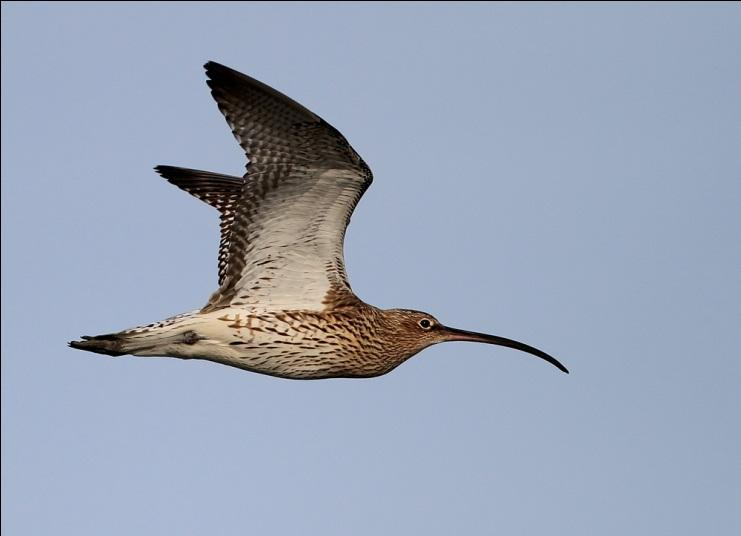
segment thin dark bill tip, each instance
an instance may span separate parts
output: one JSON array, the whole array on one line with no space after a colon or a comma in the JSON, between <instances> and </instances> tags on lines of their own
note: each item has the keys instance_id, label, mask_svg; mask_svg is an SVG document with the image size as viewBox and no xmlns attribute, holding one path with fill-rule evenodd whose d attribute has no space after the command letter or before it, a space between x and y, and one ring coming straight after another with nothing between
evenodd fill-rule
<instances>
[{"instance_id":1,"label":"thin dark bill tip","mask_svg":"<svg viewBox=\"0 0 741 536\"><path fill-rule=\"evenodd\" d=\"M554 358L550 358L553 359L548 361L551 363L564 373L568 374L570 373L568 369L562 364L557 360Z\"/></svg>"},{"instance_id":2,"label":"thin dark bill tip","mask_svg":"<svg viewBox=\"0 0 741 536\"><path fill-rule=\"evenodd\" d=\"M563 372L569 375L569 370L561 363L557 359L542 351L523 343L519 343L516 341L510 341L516 344L503 344L503 345L526 352L541 358L548 362ZM507 338L506 341L510 342Z\"/></svg>"},{"instance_id":3,"label":"thin dark bill tip","mask_svg":"<svg viewBox=\"0 0 741 536\"><path fill-rule=\"evenodd\" d=\"M444 329L452 336L452 340L478 342L492 344L512 348L541 358L554 366L563 372L569 375L569 370L555 358L540 350L524 343L503 337L445 327Z\"/></svg>"}]
</instances>

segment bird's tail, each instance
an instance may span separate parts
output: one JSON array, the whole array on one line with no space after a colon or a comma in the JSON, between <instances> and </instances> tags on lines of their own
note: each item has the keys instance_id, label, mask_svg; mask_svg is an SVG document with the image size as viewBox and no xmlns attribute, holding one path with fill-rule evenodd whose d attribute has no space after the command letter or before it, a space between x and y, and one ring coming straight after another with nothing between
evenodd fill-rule
<instances>
[{"instance_id":1,"label":"bird's tail","mask_svg":"<svg viewBox=\"0 0 741 536\"><path fill-rule=\"evenodd\" d=\"M118 334L106 334L98 336L81 336L82 340L75 341L71 341L67 344L73 348L113 356L120 356L128 353L124 347L125 338Z\"/></svg>"},{"instance_id":2,"label":"bird's tail","mask_svg":"<svg viewBox=\"0 0 741 536\"><path fill-rule=\"evenodd\" d=\"M127 354L142 356L153 356L172 355L171 345L181 344L190 345L203 338L194 331L199 324L199 315L197 310L171 317L162 321L117 332L95 336L82 336L80 340L72 341L67 344L73 348L113 356L119 356Z\"/></svg>"},{"instance_id":3,"label":"bird's tail","mask_svg":"<svg viewBox=\"0 0 741 536\"><path fill-rule=\"evenodd\" d=\"M121 356L127 354L142 356L166 355L165 347L174 342L186 342L194 337L182 329L164 328L143 331L135 330L128 330L116 333L93 336L82 336L81 340L71 341L67 344L73 348L113 356Z\"/></svg>"}]
</instances>

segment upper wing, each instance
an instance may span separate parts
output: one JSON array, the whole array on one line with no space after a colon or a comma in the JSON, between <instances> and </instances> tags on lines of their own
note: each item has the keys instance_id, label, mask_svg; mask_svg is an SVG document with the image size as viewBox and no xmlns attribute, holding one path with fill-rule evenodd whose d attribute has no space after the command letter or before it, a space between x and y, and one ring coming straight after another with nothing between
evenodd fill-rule
<instances>
[{"instance_id":1,"label":"upper wing","mask_svg":"<svg viewBox=\"0 0 741 536\"><path fill-rule=\"evenodd\" d=\"M220 287L211 297L205 311L232 305L255 310L297 309L321 310L356 301L350 289L344 267L343 239L352 211L372 180L370 169L336 129L299 104L264 84L224 66L209 61L205 66L213 96L249 160L239 195L230 204L228 226L222 233Z\"/></svg>"}]
</instances>

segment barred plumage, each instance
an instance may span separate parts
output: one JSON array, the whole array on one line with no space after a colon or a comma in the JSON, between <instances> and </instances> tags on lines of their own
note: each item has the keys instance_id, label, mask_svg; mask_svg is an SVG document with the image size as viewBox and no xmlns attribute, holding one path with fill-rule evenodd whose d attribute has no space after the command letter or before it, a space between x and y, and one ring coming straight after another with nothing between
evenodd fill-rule
<instances>
[{"instance_id":1,"label":"barred plumage","mask_svg":"<svg viewBox=\"0 0 741 536\"><path fill-rule=\"evenodd\" d=\"M385 374L429 345L448 341L473 341L507 346L539 356L567 372L558 361L538 349L509 339L445 327L427 313L404 309L381 310L363 302L352 293L344 267L343 244L346 229L356 205L372 181L371 170L336 129L296 102L263 83L211 61L205 67L212 94L248 159L246 175L238 177L170 166L156 166L156 170L170 182L216 208L222 217L217 289L202 309L136 328L71 342L70 347L111 355L166 356L188 359L204 359L256 372L287 378L371 377Z\"/></svg>"}]
</instances>

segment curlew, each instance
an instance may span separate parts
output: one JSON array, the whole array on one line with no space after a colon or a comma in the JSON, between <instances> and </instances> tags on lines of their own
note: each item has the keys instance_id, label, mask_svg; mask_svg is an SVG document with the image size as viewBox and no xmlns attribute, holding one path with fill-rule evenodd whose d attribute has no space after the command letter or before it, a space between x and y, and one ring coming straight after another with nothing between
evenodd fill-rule
<instances>
[{"instance_id":1,"label":"curlew","mask_svg":"<svg viewBox=\"0 0 741 536\"><path fill-rule=\"evenodd\" d=\"M558 360L538 349L512 339L446 327L428 313L406 309L383 310L364 303L352 292L345 271L343 253L345 231L356 204L373 180L369 167L335 128L301 105L259 81L212 61L204 65L211 92L247 157L247 170L243 178L170 166L156 166L156 171L171 183L219 210L221 235L218 259L218 288L201 309L123 331L69 342L73 348L110 355L160 356L208 360L259 373L291 379L314 379L344 377L372 377L385 374L430 345L451 341L469 341L504 346L535 355L568 372Z\"/></svg>"}]
</instances>

